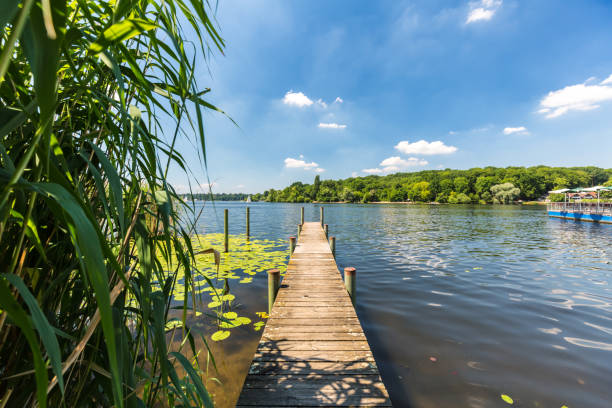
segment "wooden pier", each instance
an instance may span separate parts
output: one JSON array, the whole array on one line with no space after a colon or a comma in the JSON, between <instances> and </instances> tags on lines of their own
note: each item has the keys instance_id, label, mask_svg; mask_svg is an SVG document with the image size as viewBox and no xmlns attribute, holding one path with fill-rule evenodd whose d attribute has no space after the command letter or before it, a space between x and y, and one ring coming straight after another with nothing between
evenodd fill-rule
<instances>
[{"instance_id":1,"label":"wooden pier","mask_svg":"<svg viewBox=\"0 0 612 408\"><path fill-rule=\"evenodd\" d=\"M284 278L244 384L237 406L285 407L290 406L391 406L387 391L380 377L374 358L338 269L320 222L308 222L303 224L296 248L292 255Z\"/></svg>"}]
</instances>

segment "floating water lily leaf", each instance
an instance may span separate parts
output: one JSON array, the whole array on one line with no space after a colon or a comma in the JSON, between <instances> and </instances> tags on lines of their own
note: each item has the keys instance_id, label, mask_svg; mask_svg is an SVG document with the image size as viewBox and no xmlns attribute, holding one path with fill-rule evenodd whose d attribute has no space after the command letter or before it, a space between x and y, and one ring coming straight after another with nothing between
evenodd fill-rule
<instances>
[{"instance_id":1,"label":"floating water lily leaf","mask_svg":"<svg viewBox=\"0 0 612 408\"><path fill-rule=\"evenodd\" d=\"M509 404L513 404L514 401L513 400L511 397L505 394L501 394L501 399L507 403Z\"/></svg>"},{"instance_id":2,"label":"floating water lily leaf","mask_svg":"<svg viewBox=\"0 0 612 408\"><path fill-rule=\"evenodd\" d=\"M227 294L225 295L224 295L220 298L224 301L231 301L235 299L235 295L231 294Z\"/></svg>"},{"instance_id":3,"label":"floating water lily leaf","mask_svg":"<svg viewBox=\"0 0 612 408\"><path fill-rule=\"evenodd\" d=\"M254 328L255 331L259 331L265 324L265 322L261 321L260 321L253 324Z\"/></svg>"},{"instance_id":4,"label":"floating water lily leaf","mask_svg":"<svg viewBox=\"0 0 612 408\"><path fill-rule=\"evenodd\" d=\"M182 327L183 326L183 322L179 320L172 320L168 322L167 322L165 326L165 330L168 331L178 327Z\"/></svg>"},{"instance_id":5,"label":"floating water lily leaf","mask_svg":"<svg viewBox=\"0 0 612 408\"><path fill-rule=\"evenodd\" d=\"M231 333L229 332L231 331L222 330L220 330L212 334L211 339L214 341L220 341L225 339L229 337Z\"/></svg>"},{"instance_id":6,"label":"floating water lily leaf","mask_svg":"<svg viewBox=\"0 0 612 408\"><path fill-rule=\"evenodd\" d=\"M220 306L222 303L218 301L213 301L207 304L208 308L214 308Z\"/></svg>"},{"instance_id":7,"label":"floating water lily leaf","mask_svg":"<svg viewBox=\"0 0 612 408\"><path fill-rule=\"evenodd\" d=\"M269 314L266 312L256 312L256 313L259 317L264 318L264 319L269 317Z\"/></svg>"},{"instance_id":8,"label":"floating water lily leaf","mask_svg":"<svg viewBox=\"0 0 612 408\"><path fill-rule=\"evenodd\" d=\"M234 318L233 322L236 322L240 324L246 325L251 323L251 321L249 318L245 317L239 317L235 319Z\"/></svg>"},{"instance_id":9,"label":"floating water lily leaf","mask_svg":"<svg viewBox=\"0 0 612 408\"><path fill-rule=\"evenodd\" d=\"M225 314L224 312L222 316L227 319L236 319L238 316L236 312L226 312Z\"/></svg>"},{"instance_id":10,"label":"floating water lily leaf","mask_svg":"<svg viewBox=\"0 0 612 408\"><path fill-rule=\"evenodd\" d=\"M240 326L240 324L235 322L236 321L226 322L224 321L219 323L219 327L227 329L232 328L239 326Z\"/></svg>"},{"instance_id":11,"label":"floating water lily leaf","mask_svg":"<svg viewBox=\"0 0 612 408\"><path fill-rule=\"evenodd\" d=\"M483 268L481 267L474 267L473 269L475 270L479 270Z\"/></svg>"}]
</instances>

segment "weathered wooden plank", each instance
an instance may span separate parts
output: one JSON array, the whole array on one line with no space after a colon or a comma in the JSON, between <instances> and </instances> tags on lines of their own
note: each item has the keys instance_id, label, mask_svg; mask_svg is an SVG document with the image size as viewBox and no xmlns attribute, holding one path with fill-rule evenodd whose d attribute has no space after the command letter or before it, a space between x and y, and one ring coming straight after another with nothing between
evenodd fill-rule
<instances>
[{"instance_id":1,"label":"weathered wooden plank","mask_svg":"<svg viewBox=\"0 0 612 408\"><path fill-rule=\"evenodd\" d=\"M323 333L363 333L360 325L356 324L347 324L343 321L336 325L319 325L314 327L306 324L296 323L294 319L290 319L292 320L283 325L267 325L263 334L279 331L277 332L288 333L303 332L307 330L312 332Z\"/></svg>"},{"instance_id":2,"label":"weathered wooden plank","mask_svg":"<svg viewBox=\"0 0 612 408\"><path fill-rule=\"evenodd\" d=\"M359 331L349 332L345 331L337 332L314 332L310 331L294 332L289 332L277 330L277 331L270 330L262 335L262 341L266 340L279 341L294 341L298 340L303 341L312 341L316 340L323 341L327 341L366 340L365 335Z\"/></svg>"},{"instance_id":3,"label":"weathered wooden plank","mask_svg":"<svg viewBox=\"0 0 612 408\"><path fill-rule=\"evenodd\" d=\"M378 374L377 367L374 362L357 361L347 362L334 362L313 361L309 362L302 362L298 363L292 362L253 362L249 370L249 376L258 375L268 375L272 376L284 374L306 374L315 376L324 375L347 375L370 374ZM309 369L304 370L305 366Z\"/></svg>"},{"instance_id":4,"label":"weathered wooden plank","mask_svg":"<svg viewBox=\"0 0 612 408\"><path fill-rule=\"evenodd\" d=\"M357 317L349 318L330 318L320 317L315 319L313 318L293 318L271 317L268 321L267 325L276 326L283 326L285 325L292 326L296 325L311 326L313 330L318 330L322 326L331 326L349 324L359 326L359 321Z\"/></svg>"},{"instance_id":5,"label":"weathered wooden plank","mask_svg":"<svg viewBox=\"0 0 612 408\"><path fill-rule=\"evenodd\" d=\"M326 386L332 385L337 388L340 389L353 391L353 395L362 394L371 394L375 390L380 391L384 386L380 380L379 376L375 374L345 376L337 375L314 376L309 374L304 375L295 374L291 375L280 375L276 376L277 382L271 383L265 376L257 375L249 376L245 382L243 387L254 389L258 388L269 389L280 389L284 388L289 389L320 389Z\"/></svg>"},{"instance_id":6,"label":"weathered wooden plank","mask_svg":"<svg viewBox=\"0 0 612 408\"><path fill-rule=\"evenodd\" d=\"M265 406L269 407L296 406L329 406L340 407L347 406L351 407L356 406L392 406L386 396L376 396L364 394L353 394L349 391L345 392L339 392L331 386L328 386L314 393L312 389L289 390L275 389L244 389L237 406Z\"/></svg>"},{"instance_id":7,"label":"weathered wooden plank","mask_svg":"<svg viewBox=\"0 0 612 408\"><path fill-rule=\"evenodd\" d=\"M363 361L375 361L370 350L363 351L323 350L258 350L255 354L253 361L331 361L340 362Z\"/></svg>"},{"instance_id":8,"label":"weathered wooden plank","mask_svg":"<svg viewBox=\"0 0 612 408\"><path fill-rule=\"evenodd\" d=\"M364 340L342 340L344 341L332 340L325 341L319 340L262 340L259 345L257 350L262 353L270 351L279 350L285 351L289 350L316 351L354 351L369 350L369 344Z\"/></svg>"},{"instance_id":9,"label":"weathered wooden plank","mask_svg":"<svg viewBox=\"0 0 612 408\"><path fill-rule=\"evenodd\" d=\"M348 307L352 307L352 303L344 298L332 299L328 300L314 299L305 299L302 298L294 300L277 300L275 303L275 307L314 307L329 306Z\"/></svg>"},{"instance_id":10,"label":"weathered wooden plank","mask_svg":"<svg viewBox=\"0 0 612 408\"><path fill-rule=\"evenodd\" d=\"M247 377L237 406L390 406L387 392L381 380L372 354L322 229L319 223L304 223L300 237L287 269L270 316L265 327Z\"/></svg>"}]
</instances>

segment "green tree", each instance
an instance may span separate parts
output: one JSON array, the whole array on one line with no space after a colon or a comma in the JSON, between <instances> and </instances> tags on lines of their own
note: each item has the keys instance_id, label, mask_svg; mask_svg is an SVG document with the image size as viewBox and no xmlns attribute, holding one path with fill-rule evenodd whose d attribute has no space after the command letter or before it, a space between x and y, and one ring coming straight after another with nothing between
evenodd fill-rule
<instances>
[{"instance_id":1,"label":"green tree","mask_svg":"<svg viewBox=\"0 0 612 408\"><path fill-rule=\"evenodd\" d=\"M458 192L459 193L464 193L464 194L468 193L469 189L469 185L468 181L466 177L460 176L461 177L456 177L453 181L454 187L454 191Z\"/></svg>"},{"instance_id":2,"label":"green tree","mask_svg":"<svg viewBox=\"0 0 612 408\"><path fill-rule=\"evenodd\" d=\"M512 202L518 198L520 194L520 189L516 187L511 183L503 183L491 187L491 193L493 197L493 202L501 204L507 204Z\"/></svg>"},{"instance_id":3,"label":"green tree","mask_svg":"<svg viewBox=\"0 0 612 408\"><path fill-rule=\"evenodd\" d=\"M313 188L311 197L313 201L316 201L317 199L320 187L320 176L318 175L316 175L314 179Z\"/></svg>"}]
</instances>

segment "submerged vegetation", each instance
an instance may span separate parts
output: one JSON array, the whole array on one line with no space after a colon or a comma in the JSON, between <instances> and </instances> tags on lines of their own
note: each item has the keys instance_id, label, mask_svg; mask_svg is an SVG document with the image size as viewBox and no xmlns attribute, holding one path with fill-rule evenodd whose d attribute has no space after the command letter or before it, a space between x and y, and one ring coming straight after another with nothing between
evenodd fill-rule
<instances>
[{"instance_id":1,"label":"submerged vegetation","mask_svg":"<svg viewBox=\"0 0 612 408\"><path fill-rule=\"evenodd\" d=\"M180 197L165 180L171 167L190 170L175 146L179 138L186 138L200 150L201 164L206 165L203 110L217 110L203 98L209 90L202 87L201 69L195 64L225 47L210 16L210 5L199 0L122 1L3 0L0 17L0 258L4 266L0 281L0 406L80 407L85 406L212 406L212 401L201 380L197 359L187 359L187 352L197 356L191 331L173 328L176 347L171 346L167 335L170 309L180 308L183 321L197 304L186 300L202 288L200 282L213 283L198 267L198 256L217 257L212 249L192 246L193 225L180 219L190 209L178 211Z\"/></svg>"},{"instance_id":2,"label":"submerged vegetation","mask_svg":"<svg viewBox=\"0 0 612 408\"><path fill-rule=\"evenodd\" d=\"M528 168L520 167L512 167L502 168L490 167L465 170L430 170L411 173L399 173L383 176L356 177L340 180L321 180L317 174L312 185L296 182L281 190L270 189L261 194L252 195L252 201L289 202L336 202L340 201L361 203L387 201L392 202L414 201L419 202L461 203L505 203L517 200L537 200L553 189L581 187L602 184L612 185L612 169L603 169L595 167L558 167L537 166Z\"/></svg>"}]
</instances>

